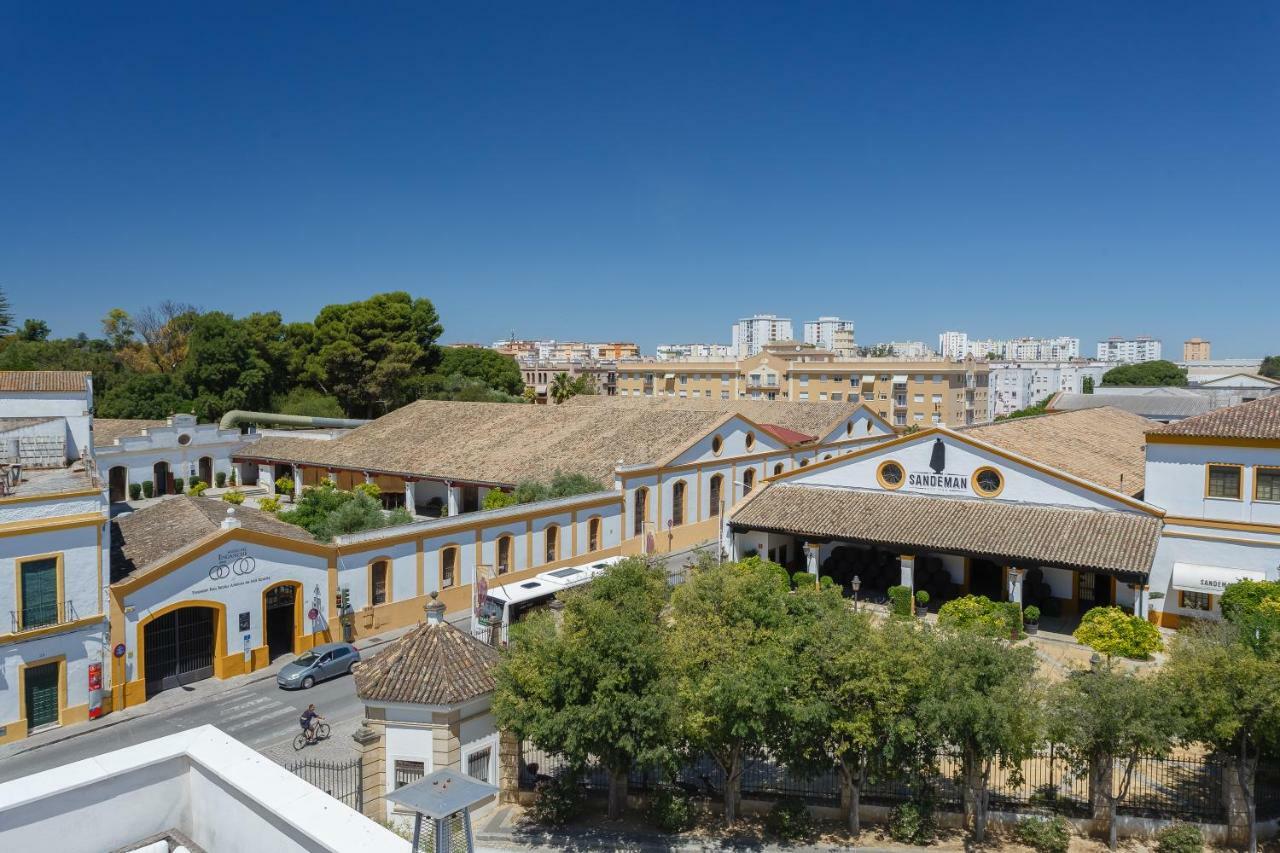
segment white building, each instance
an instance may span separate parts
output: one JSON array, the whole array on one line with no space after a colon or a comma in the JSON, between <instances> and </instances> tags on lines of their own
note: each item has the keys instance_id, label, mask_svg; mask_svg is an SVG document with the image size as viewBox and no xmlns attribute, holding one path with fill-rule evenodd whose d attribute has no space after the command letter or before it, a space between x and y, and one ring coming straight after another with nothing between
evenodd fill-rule
<instances>
[{"instance_id":1,"label":"white building","mask_svg":"<svg viewBox=\"0 0 1280 853\"><path fill-rule=\"evenodd\" d=\"M960 361L970 354L968 336L966 332L946 331L939 335L939 354L944 358Z\"/></svg>"},{"instance_id":2,"label":"white building","mask_svg":"<svg viewBox=\"0 0 1280 853\"><path fill-rule=\"evenodd\" d=\"M837 343L837 334L842 333L848 333L848 343L852 344L854 329L854 322L831 316L821 316L817 320L805 322L803 326L804 342L824 350L835 351Z\"/></svg>"},{"instance_id":3,"label":"white building","mask_svg":"<svg viewBox=\"0 0 1280 853\"><path fill-rule=\"evenodd\" d=\"M990 419L1003 416L1035 404L1058 392L1085 393L1085 378L1091 379L1093 389L1100 386L1108 365L1095 362L1069 361L1037 362L990 362L988 402Z\"/></svg>"},{"instance_id":4,"label":"white building","mask_svg":"<svg viewBox=\"0 0 1280 853\"><path fill-rule=\"evenodd\" d=\"M60 428L66 435L64 458L73 460L91 454L90 424L93 405L92 374L80 371L0 371L0 419L46 420L61 419ZM47 426L41 431L48 435L51 428Z\"/></svg>"},{"instance_id":5,"label":"white building","mask_svg":"<svg viewBox=\"0 0 1280 853\"><path fill-rule=\"evenodd\" d=\"M1111 337L1097 343L1097 360L1112 363L1138 363L1158 360L1162 358L1162 345L1160 340L1141 335L1134 338Z\"/></svg>"},{"instance_id":6,"label":"white building","mask_svg":"<svg viewBox=\"0 0 1280 853\"><path fill-rule=\"evenodd\" d=\"M922 341L892 341L877 345L876 349L884 349L890 357L906 359L915 358L933 358L936 354Z\"/></svg>"},{"instance_id":7,"label":"white building","mask_svg":"<svg viewBox=\"0 0 1280 853\"><path fill-rule=\"evenodd\" d=\"M794 340L792 321L788 318L782 318L772 314L758 314L751 317L738 320L732 327L732 345L737 358L741 359L752 357L759 353L764 346L773 342Z\"/></svg>"},{"instance_id":8,"label":"white building","mask_svg":"<svg viewBox=\"0 0 1280 853\"><path fill-rule=\"evenodd\" d=\"M230 478L232 471L231 454L247 442L256 440L256 435L242 436L238 429L221 430L218 424L198 424L195 415L177 414L164 421L96 419L93 424L94 451L99 471L105 472L109 487L109 500L114 503L128 499L130 485L152 481L154 495L161 496L177 492L175 479L181 478L185 489L198 480L214 487L218 473Z\"/></svg>"},{"instance_id":9,"label":"white building","mask_svg":"<svg viewBox=\"0 0 1280 853\"><path fill-rule=\"evenodd\" d=\"M660 344L656 350L656 360L663 361L696 359L705 360L730 361L734 359L735 349L733 345L702 343L687 343L683 344Z\"/></svg>"},{"instance_id":10,"label":"white building","mask_svg":"<svg viewBox=\"0 0 1280 853\"><path fill-rule=\"evenodd\" d=\"M1067 336L1048 338L1022 337L1010 339L969 339L966 333L949 331L939 335L940 352L945 357L958 361L970 355L976 358L995 358L1013 361L1065 361L1080 357L1080 342L1078 338Z\"/></svg>"}]
</instances>

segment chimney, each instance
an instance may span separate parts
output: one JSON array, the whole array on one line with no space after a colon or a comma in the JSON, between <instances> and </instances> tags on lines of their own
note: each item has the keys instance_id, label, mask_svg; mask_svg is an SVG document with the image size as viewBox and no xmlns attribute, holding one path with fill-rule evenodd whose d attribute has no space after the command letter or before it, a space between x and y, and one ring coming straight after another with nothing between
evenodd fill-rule
<instances>
[{"instance_id":1,"label":"chimney","mask_svg":"<svg viewBox=\"0 0 1280 853\"><path fill-rule=\"evenodd\" d=\"M436 625L443 624L446 606L438 600L438 592L434 591L430 593L430 602L424 606L426 614L428 625Z\"/></svg>"},{"instance_id":2,"label":"chimney","mask_svg":"<svg viewBox=\"0 0 1280 853\"><path fill-rule=\"evenodd\" d=\"M221 529L231 529L241 527L241 522L235 516L235 509L233 505L232 507L228 507L226 517L221 523Z\"/></svg>"}]
</instances>

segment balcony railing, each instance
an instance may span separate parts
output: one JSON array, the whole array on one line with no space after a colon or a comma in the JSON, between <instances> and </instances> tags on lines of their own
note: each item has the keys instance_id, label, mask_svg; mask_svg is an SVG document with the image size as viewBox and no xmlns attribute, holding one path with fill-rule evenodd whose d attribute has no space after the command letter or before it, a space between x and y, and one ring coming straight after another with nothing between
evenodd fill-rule
<instances>
[{"instance_id":1,"label":"balcony railing","mask_svg":"<svg viewBox=\"0 0 1280 853\"><path fill-rule=\"evenodd\" d=\"M68 600L59 602L55 601L11 612L11 624L13 634L61 624L73 621L77 618L72 602Z\"/></svg>"}]
</instances>

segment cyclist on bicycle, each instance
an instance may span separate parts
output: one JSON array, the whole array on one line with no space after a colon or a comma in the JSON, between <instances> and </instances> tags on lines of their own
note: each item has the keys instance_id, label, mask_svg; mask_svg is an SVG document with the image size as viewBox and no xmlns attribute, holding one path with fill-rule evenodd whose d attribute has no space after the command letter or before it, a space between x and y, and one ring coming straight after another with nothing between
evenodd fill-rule
<instances>
[{"instance_id":1,"label":"cyclist on bicycle","mask_svg":"<svg viewBox=\"0 0 1280 853\"><path fill-rule=\"evenodd\" d=\"M300 715L299 722L308 742L313 744L316 740L316 731L322 718L316 709L314 704L309 704L305 711Z\"/></svg>"}]
</instances>

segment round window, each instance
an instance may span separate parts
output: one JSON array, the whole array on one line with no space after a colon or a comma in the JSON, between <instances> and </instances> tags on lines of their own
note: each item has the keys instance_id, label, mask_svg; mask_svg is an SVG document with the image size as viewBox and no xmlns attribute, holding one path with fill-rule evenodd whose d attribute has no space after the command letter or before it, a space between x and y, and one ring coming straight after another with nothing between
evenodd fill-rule
<instances>
[{"instance_id":1,"label":"round window","mask_svg":"<svg viewBox=\"0 0 1280 853\"><path fill-rule=\"evenodd\" d=\"M191 440L191 436L188 434L180 434L178 437L178 443L181 445L185 445L189 444Z\"/></svg>"},{"instance_id":2,"label":"round window","mask_svg":"<svg viewBox=\"0 0 1280 853\"><path fill-rule=\"evenodd\" d=\"M902 467L899 463L892 461L887 461L882 463L877 470L877 478L881 486L886 489L895 490L902 487L904 479L904 471Z\"/></svg>"},{"instance_id":3,"label":"round window","mask_svg":"<svg viewBox=\"0 0 1280 853\"><path fill-rule=\"evenodd\" d=\"M994 497L1001 492L1004 484L1002 475L995 468L980 468L973 476L974 489L980 496Z\"/></svg>"}]
</instances>

